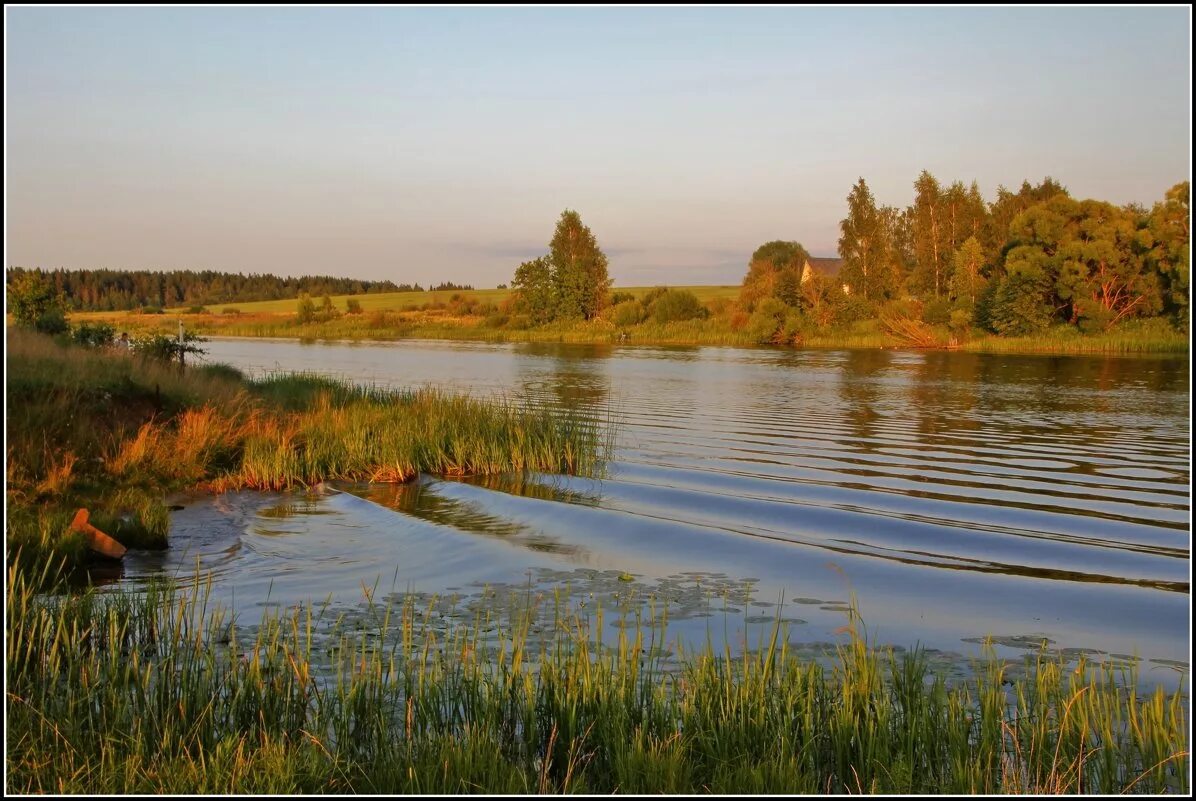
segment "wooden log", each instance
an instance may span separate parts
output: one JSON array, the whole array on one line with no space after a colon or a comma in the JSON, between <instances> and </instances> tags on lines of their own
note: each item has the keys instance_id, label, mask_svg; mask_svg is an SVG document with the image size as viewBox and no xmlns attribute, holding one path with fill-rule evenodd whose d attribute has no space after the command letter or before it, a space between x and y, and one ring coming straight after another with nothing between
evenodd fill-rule
<instances>
[{"instance_id":1,"label":"wooden log","mask_svg":"<svg viewBox=\"0 0 1196 801\"><path fill-rule=\"evenodd\" d=\"M89 513L87 509L81 507L76 514L71 524L71 529L84 534L88 539L89 548L109 558L120 560L128 550L123 545L108 535L88 523Z\"/></svg>"}]
</instances>

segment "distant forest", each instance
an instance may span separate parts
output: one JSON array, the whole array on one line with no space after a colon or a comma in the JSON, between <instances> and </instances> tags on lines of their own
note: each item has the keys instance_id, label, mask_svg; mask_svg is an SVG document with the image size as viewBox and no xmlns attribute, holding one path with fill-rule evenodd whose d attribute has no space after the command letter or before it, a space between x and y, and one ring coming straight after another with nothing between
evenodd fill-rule
<instances>
[{"instance_id":1,"label":"distant forest","mask_svg":"<svg viewBox=\"0 0 1196 801\"><path fill-rule=\"evenodd\" d=\"M280 277L270 274L250 274L181 270L167 272L100 269L94 270L29 270L19 267L9 267L6 280L9 285L25 273L35 273L52 285L63 297L68 309L78 311L101 311L128 310L147 307L198 306L218 304L298 298L301 292L316 296L413 291L424 291L420 285L396 284L390 281L366 281L326 276ZM447 283L442 287L450 290L465 287Z\"/></svg>"}]
</instances>

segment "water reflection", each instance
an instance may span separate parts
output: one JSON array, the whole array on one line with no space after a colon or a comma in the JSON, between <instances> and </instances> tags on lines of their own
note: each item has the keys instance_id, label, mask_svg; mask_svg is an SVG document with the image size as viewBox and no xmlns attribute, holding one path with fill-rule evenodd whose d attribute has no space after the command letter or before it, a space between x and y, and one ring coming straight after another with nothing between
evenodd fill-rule
<instances>
[{"instance_id":1,"label":"water reflection","mask_svg":"<svg viewBox=\"0 0 1196 801\"><path fill-rule=\"evenodd\" d=\"M602 479L508 475L468 481L425 481L398 487L353 488L380 516L331 502L284 501L285 521L258 514L238 530L256 545L219 563L232 581L266 550L257 540L313 538L332 554L347 542L368 543L379 573L400 566L405 578L450 587L482 568L511 582L533 565L623 571L650 577L697 571L756 577L767 596L844 598L843 576L849 580L870 623L897 641L952 644L988 633L1045 636L1066 648L1091 648L1168 660L1186 659L1190 553L1189 366L1184 358L1049 357L937 352L855 351L409 342L363 345L213 340L211 357L247 369L309 370L397 386L425 384L535 398L538 402L618 417L619 443L609 475ZM807 636L828 638L842 620L813 616ZM377 525L404 532L400 555L395 538L344 527ZM290 532L300 519L306 534Z\"/></svg>"}]
</instances>

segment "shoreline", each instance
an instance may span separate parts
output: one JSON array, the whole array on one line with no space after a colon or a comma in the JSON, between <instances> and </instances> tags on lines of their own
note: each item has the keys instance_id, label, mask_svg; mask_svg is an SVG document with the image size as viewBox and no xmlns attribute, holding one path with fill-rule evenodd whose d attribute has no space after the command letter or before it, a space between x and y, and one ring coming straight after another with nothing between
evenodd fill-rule
<instances>
[{"instance_id":1,"label":"shoreline","mask_svg":"<svg viewBox=\"0 0 1196 801\"><path fill-rule=\"evenodd\" d=\"M809 337L797 343L753 343L745 333L693 322L664 326L642 326L617 329L609 324L581 323L565 326L553 325L521 330L488 328L480 321L471 324L424 321L407 325L370 326L368 320L341 317L329 322L297 326L292 315L274 315L254 321L221 321L217 315L165 314L148 321L145 315L94 313L77 315L80 320L105 322L131 332L174 332L180 320L187 330L205 337L291 341L360 342L386 343L411 340L503 344L536 344L605 345L629 347L725 347L756 350L879 350L1058 356L1077 355L1190 355L1191 337L1172 330L1162 332L1130 326L1099 334L1051 331L1032 337L979 336L952 346L917 346L864 326L864 330Z\"/></svg>"}]
</instances>

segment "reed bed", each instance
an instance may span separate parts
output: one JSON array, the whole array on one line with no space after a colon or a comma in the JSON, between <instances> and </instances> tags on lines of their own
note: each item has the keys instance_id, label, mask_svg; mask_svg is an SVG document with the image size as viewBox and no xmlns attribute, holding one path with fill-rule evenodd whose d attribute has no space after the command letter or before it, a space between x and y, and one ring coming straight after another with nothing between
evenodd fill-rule
<instances>
[{"instance_id":1,"label":"reed bed","mask_svg":"<svg viewBox=\"0 0 1196 801\"><path fill-rule=\"evenodd\" d=\"M410 601L371 609L372 622L356 635L341 634L334 646L320 639L321 611L308 607L267 614L251 633L209 606L203 584L187 590L156 585L139 594L41 596L33 590L46 581L11 568L7 601L8 791L26 793L327 793L630 793L1088 793L1188 791L1187 700L1180 692L1137 695L1136 676L1042 660L1024 677L1007 685L998 662L952 686L929 670L921 652L894 654L869 647L853 608L845 632L851 636L830 667L795 657L779 623L751 651L667 650L667 620L653 614L627 621L614 642L601 643L602 611L585 618L556 596L548 630L532 635L531 617L480 618L449 628L429 626L429 611ZM481 631L497 625L500 633L487 649Z\"/></svg>"},{"instance_id":2,"label":"reed bed","mask_svg":"<svg viewBox=\"0 0 1196 801\"><path fill-rule=\"evenodd\" d=\"M459 476L526 470L588 474L598 470L609 442L609 427L573 411L545 407L522 399L482 399L431 389L409 391L357 386L313 375L272 376L252 382L228 367L172 367L124 355L61 346L39 336L10 332L8 358L8 443L7 466L10 540L32 553L82 556L80 544L61 521L80 506L90 507L96 525L130 547L164 547L169 521L163 498L166 491L197 487L213 490L292 488L329 480L404 482L423 472Z\"/></svg>"}]
</instances>

